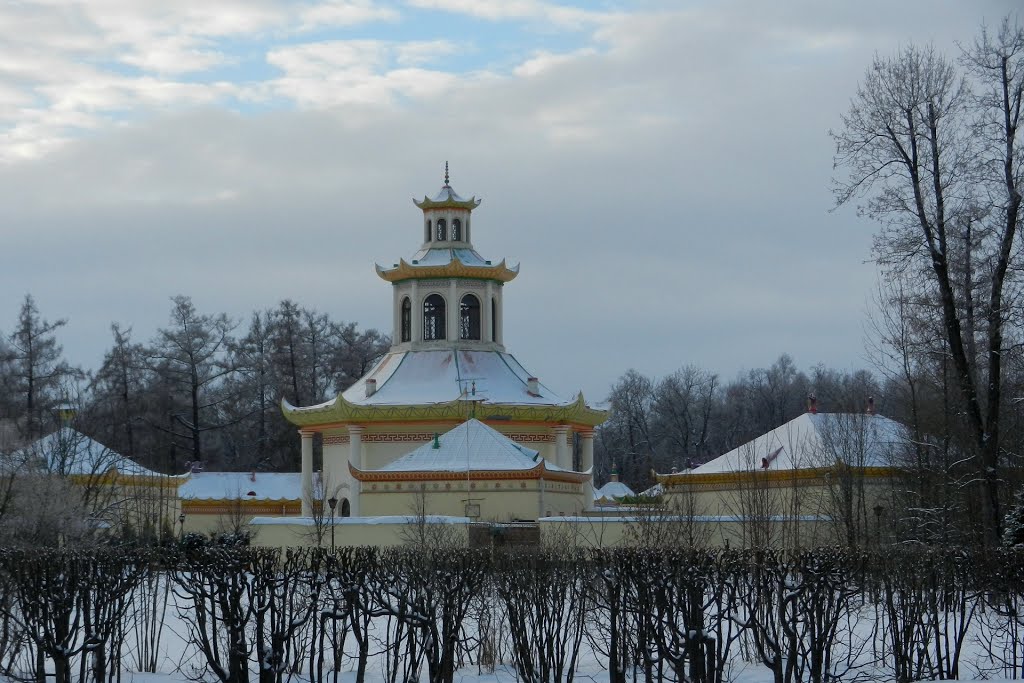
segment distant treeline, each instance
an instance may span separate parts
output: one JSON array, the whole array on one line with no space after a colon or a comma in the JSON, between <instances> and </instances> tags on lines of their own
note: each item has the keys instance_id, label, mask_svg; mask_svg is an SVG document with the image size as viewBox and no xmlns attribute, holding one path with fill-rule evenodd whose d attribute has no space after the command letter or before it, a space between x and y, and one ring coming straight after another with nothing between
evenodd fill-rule
<instances>
[{"instance_id":1,"label":"distant treeline","mask_svg":"<svg viewBox=\"0 0 1024 683\"><path fill-rule=\"evenodd\" d=\"M65 320L44 320L31 296L26 297L12 333L0 336L0 420L4 421L0 449L6 450L52 431L59 425L62 407L75 409L75 427L114 450L156 470L171 473L183 472L188 462L201 461L211 469L295 470L299 459L296 431L282 417L279 405L282 398L298 406L327 401L364 374L390 345L390 338L374 329L360 330L356 323L332 320L327 315L285 299L272 309L254 312L246 321L233 320L224 314L201 314L187 296L172 299L168 324L147 341L135 340L130 327L111 324L111 345L98 369L88 370L68 365L57 337Z\"/></svg>"}]
</instances>

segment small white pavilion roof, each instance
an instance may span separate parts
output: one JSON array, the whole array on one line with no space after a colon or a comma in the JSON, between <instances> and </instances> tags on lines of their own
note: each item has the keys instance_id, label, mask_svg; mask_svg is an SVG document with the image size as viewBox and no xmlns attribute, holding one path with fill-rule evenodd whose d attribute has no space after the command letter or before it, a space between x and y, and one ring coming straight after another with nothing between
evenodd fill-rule
<instances>
[{"instance_id":1,"label":"small white pavilion roof","mask_svg":"<svg viewBox=\"0 0 1024 683\"><path fill-rule=\"evenodd\" d=\"M274 500L301 500L301 473L237 472L201 472L191 474L187 482L179 488L179 497L184 500Z\"/></svg>"},{"instance_id":2,"label":"small white pavilion roof","mask_svg":"<svg viewBox=\"0 0 1024 683\"><path fill-rule=\"evenodd\" d=\"M447 265L454 261L458 261L465 265L470 266L484 267L496 265L485 259L472 248L455 248L431 247L419 250L413 256L409 264L419 266L438 266Z\"/></svg>"},{"instance_id":3,"label":"small white pavilion roof","mask_svg":"<svg viewBox=\"0 0 1024 683\"><path fill-rule=\"evenodd\" d=\"M377 472L428 471L448 472L532 470L542 462L539 452L520 445L477 419L472 418L434 439L383 467ZM547 469L560 469L548 463Z\"/></svg>"},{"instance_id":4,"label":"small white pavilion roof","mask_svg":"<svg viewBox=\"0 0 1024 683\"><path fill-rule=\"evenodd\" d=\"M371 371L341 394L346 402L358 405L416 405L446 403L462 398L477 399L484 404L539 405L563 406L572 404L541 383L538 389L535 393L528 392L528 381L531 375L511 354L497 351L445 350L434 350L394 352L386 354ZM376 380L376 390L370 397L366 397L366 381L370 379Z\"/></svg>"},{"instance_id":5,"label":"small white pavilion roof","mask_svg":"<svg viewBox=\"0 0 1024 683\"><path fill-rule=\"evenodd\" d=\"M18 455L39 463L48 471L65 475L99 475L114 471L120 474L130 476L166 476L145 467L70 427L63 427L18 451Z\"/></svg>"},{"instance_id":6,"label":"small white pavilion roof","mask_svg":"<svg viewBox=\"0 0 1024 683\"><path fill-rule=\"evenodd\" d=\"M624 483L619 481L610 481L593 493L596 500L616 500L625 497L635 495L634 491Z\"/></svg>"},{"instance_id":7,"label":"small white pavilion roof","mask_svg":"<svg viewBox=\"0 0 1024 683\"><path fill-rule=\"evenodd\" d=\"M909 434L903 425L883 416L859 413L805 413L796 418L723 455L693 469L689 473L698 474L736 472L759 470L781 471L832 466L838 462L860 467L883 467L892 466L899 453L907 443Z\"/></svg>"}]
</instances>

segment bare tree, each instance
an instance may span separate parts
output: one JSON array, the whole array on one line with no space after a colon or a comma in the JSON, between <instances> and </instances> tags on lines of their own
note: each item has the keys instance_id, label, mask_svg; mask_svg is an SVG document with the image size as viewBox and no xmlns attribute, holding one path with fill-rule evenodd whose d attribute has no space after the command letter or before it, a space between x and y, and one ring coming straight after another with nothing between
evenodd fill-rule
<instances>
[{"instance_id":1,"label":"bare tree","mask_svg":"<svg viewBox=\"0 0 1024 683\"><path fill-rule=\"evenodd\" d=\"M995 35L985 30L962 60L972 81L968 83L951 62L930 47L909 46L893 57L877 57L857 90L840 130L832 133L837 145L836 163L848 173L836 183L836 199L840 205L863 197L867 214L884 225L875 243L876 254L885 268L920 273L935 293L935 303L941 311L943 338L952 363L962 411L969 427L979 481L985 543L998 543L1000 523L1000 492L1001 420L1005 407L1003 397L1003 358L1013 302L1006 300L1014 272L1015 242L1021 206L1021 168L1016 136L1024 93L1024 33L1007 19Z\"/></svg>"}]
</instances>

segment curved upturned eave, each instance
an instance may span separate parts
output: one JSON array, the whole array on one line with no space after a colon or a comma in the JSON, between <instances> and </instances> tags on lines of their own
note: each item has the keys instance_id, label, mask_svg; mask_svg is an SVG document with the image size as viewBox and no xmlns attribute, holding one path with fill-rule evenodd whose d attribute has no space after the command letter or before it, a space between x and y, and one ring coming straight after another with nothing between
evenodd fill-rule
<instances>
[{"instance_id":1,"label":"curved upturned eave","mask_svg":"<svg viewBox=\"0 0 1024 683\"><path fill-rule=\"evenodd\" d=\"M298 427L314 427L339 424L362 424L388 422L408 422L446 420L465 420L467 412L467 401L459 399L446 402L420 405L360 405L348 402L339 394L334 400L313 407L295 407L282 398L281 405L282 412L287 420ZM588 406L581 392L575 401L561 405L538 405L477 402L477 410L482 421L528 421L585 425L593 427L603 423L607 416L607 411Z\"/></svg>"},{"instance_id":2,"label":"curved upturned eave","mask_svg":"<svg viewBox=\"0 0 1024 683\"><path fill-rule=\"evenodd\" d=\"M401 258L398 266L388 269L375 265L377 275L386 281L393 283L411 279L436 278L470 278L492 280L504 283L509 282L519 274L519 265L508 267L504 259L494 266L469 266L456 259L444 265L431 265L423 266L410 264Z\"/></svg>"},{"instance_id":3,"label":"curved upturned eave","mask_svg":"<svg viewBox=\"0 0 1024 683\"><path fill-rule=\"evenodd\" d=\"M480 205L481 201L474 196L467 200L458 200L450 198L440 201L424 196L423 200L412 200L417 207L424 210L430 209L449 208L457 208L469 210L471 211Z\"/></svg>"},{"instance_id":4,"label":"curved upturned eave","mask_svg":"<svg viewBox=\"0 0 1024 683\"><path fill-rule=\"evenodd\" d=\"M541 479L574 483L582 483L590 479L589 473L576 472L560 470L549 470L542 460L532 469L512 470L474 470L464 471L426 470L386 471L360 470L348 462L349 471L353 478L361 482L443 481L522 480Z\"/></svg>"}]
</instances>

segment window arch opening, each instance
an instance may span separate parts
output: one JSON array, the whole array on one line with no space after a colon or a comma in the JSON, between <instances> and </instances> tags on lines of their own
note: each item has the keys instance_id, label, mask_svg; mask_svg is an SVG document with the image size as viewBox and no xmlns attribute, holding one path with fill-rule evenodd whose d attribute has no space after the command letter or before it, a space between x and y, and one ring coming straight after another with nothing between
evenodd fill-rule
<instances>
[{"instance_id":1,"label":"window arch opening","mask_svg":"<svg viewBox=\"0 0 1024 683\"><path fill-rule=\"evenodd\" d=\"M432 235L432 221L427 219L425 227L425 241L430 243Z\"/></svg>"},{"instance_id":2,"label":"window arch opening","mask_svg":"<svg viewBox=\"0 0 1024 683\"><path fill-rule=\"evenodd\" d=\"M423 340L427 341L438 340L442 340L446 338L445 321L446 310L444 298L437 294L431 294L424 300L423 311Z\"/></svg>"},{"instance_id":3,"label":"window arch opening","mask_svg":"<svg viewBox=\"0 0 1024 683\"><path fill-rule=\"evenodd\" d=\"M407 342L411 341L411 300L406 296L403 300L401 307L400 332L400 338L401 342Z\"/></svg>"},{"instance_id":4,"label":"window arch opening","mask_svg":"<svg viewBox=\"0 0 1024 683\"><path fill-rule=\"evenodd\" d=\"M341 517L351 517L351 506L349 500L346 498L341 501Z\"/></svg>"},{"instance_id":5,"label":"window arch opening","mask_svg":"<svg viewBox=\"0 0 1024 683\"><path fill-rule=\"evenodd\" d=\"M436 223L436 237L437 241L443 241L447 240L447 227L445 219L438 219Z\"/></svg>"},{"instance_id":6,"label":"window arch opening","mask_svg":"<svg viewBox=\"0 0 1024 683\"><path fill-rule=\"evenodd\" d=\"M466 340L480 340L480 303L478 298L472 294L466 294L462 299L460 303L460 338Z\"/></svg>"},{"instance_id":7,"label":"window arch opening","mask_svg":"<svg viewBox=\"0 0 1024 683\"><path fill-rule=\"evenodd\" d=\"M454 241L459 241L462 239L461 230L461 221L457 218L452 220L451 233L451 239Z\"/></svg>"}]
</instances>

